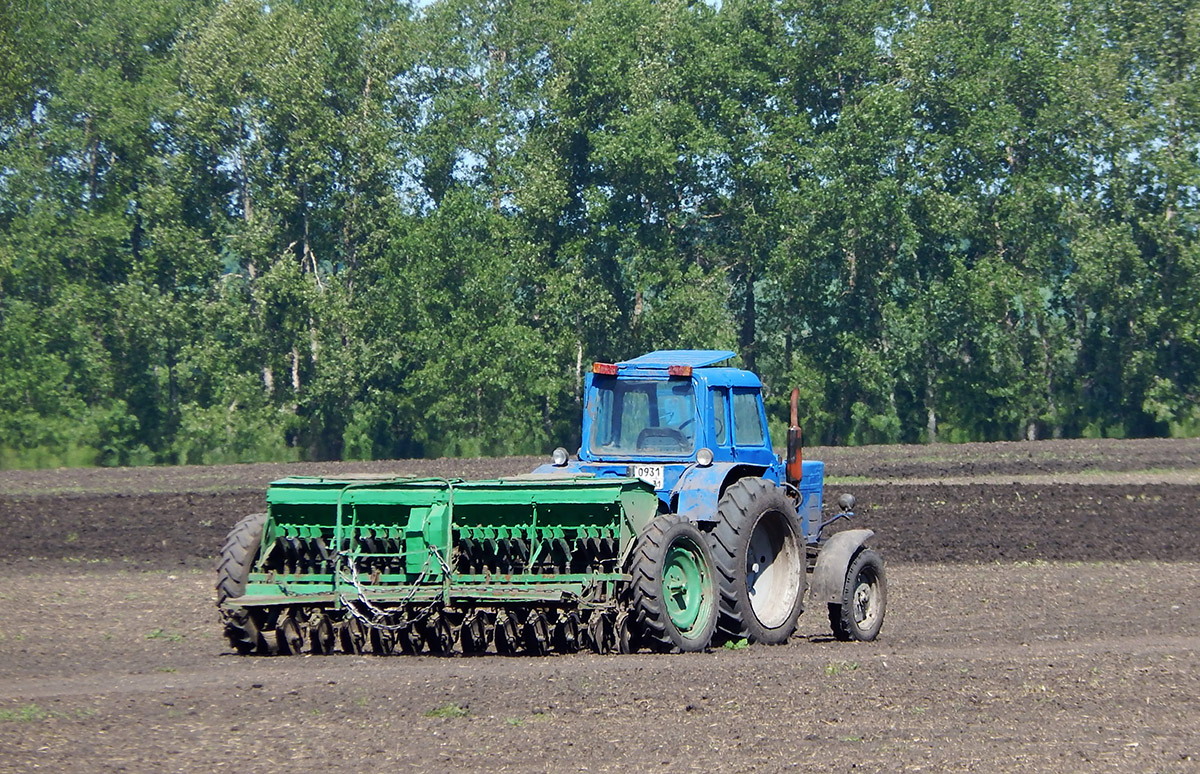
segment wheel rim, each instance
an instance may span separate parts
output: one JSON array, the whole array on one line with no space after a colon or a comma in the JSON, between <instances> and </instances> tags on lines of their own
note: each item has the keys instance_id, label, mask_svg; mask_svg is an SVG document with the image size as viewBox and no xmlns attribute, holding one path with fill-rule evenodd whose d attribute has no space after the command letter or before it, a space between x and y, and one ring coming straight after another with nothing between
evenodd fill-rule
<instances>
[{"instance_id":1,"label":"wheel rim","mask_svg":"<svg viewBox=\"0 0 1200 774\"><path fill-rule=\"evenodd\" d=\"M880 609L878 602L878 576L870 568L865 568L857 574L851 602L854 620L857 627L862 630L870 630L874 625L879 615Z\"/></svg>"},{"instance_id":2,"label":"wheel rim","mask_svg":"<svg viewBox=\"0 0 1200 774\"><path fill-rule=\"evenodd\" d=\"M713 579L703 553L698 545L686 538L675 541L669 548L664 564L663 581L664 598L668 615L674 626L686 637L704 628L714 602Z\"/></svg>"},{"instance_id":3,"label":"wheel rim","mask_svg":"<svg viewBox=\"0 0 1200 774\"><path fill-rule=\"evenodd\" d=\"M770 512L762 515L755 525L747 547L746 568L746 581L748 596L754 615L765 628L775 628L784 624L788 619L795 605L799 590L797 579L804 570L800 550L793 532L784 521L788 516L777 512Z\"/></svg>"}]
</instances>

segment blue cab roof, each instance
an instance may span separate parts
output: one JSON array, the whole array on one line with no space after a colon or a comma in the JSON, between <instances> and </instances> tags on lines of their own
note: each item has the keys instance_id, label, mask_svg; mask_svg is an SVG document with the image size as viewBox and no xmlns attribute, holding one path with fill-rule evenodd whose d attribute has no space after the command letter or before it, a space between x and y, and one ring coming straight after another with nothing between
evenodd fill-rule
<instances>
[{"instance_id":1,"label":"blue cab roof","mask_svg":"<svg viewBox=\"0 0 1200 774\"><path fill-rule=\"evenodd\" d=\"M658 350L618 363L617 366L631 366L635 368L666 368L670 366L690 366L694 368L700 368L713 365L733 357L735 353L730 351L712 350Z\"/></svg>"}]
</instances>

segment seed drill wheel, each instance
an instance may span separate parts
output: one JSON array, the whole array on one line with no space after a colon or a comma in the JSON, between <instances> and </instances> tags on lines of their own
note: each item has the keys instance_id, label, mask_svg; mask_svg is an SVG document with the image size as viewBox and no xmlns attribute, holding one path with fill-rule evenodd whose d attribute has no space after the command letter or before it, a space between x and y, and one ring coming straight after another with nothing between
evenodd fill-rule
<instances>
[{"instance_id":1,"label":"seed drill wheel","mask_svg":"<svg viewBox=\"0 0 1200 774\"><path fill-rule=\"evenodd\" d=\"M587 636L589 645L595 653L603 655L611 654L618 648L612 615L595 610L590 613L587 623Z\"/></svg>"},{"instance_id":2,"label":"seed drill wheel","mask_svg":"<svg viewBox=\"0 0 1200 774\"><path fill-rule=\"evenodd\" d=\"M503 655L512 655L518 652L520 645L517 622L509 611L502 610L497 616L493 636L496 652Z\"/></svg>"},{"instance_id":3,"label":"seed drill wheel","mask_svg":"<svg viewBox=\"0 0 1200 774\"><path fill-rule=\"evenodd\" d=\"M548 622L544 613L535 609L530 612L522 629L525 650L531 655L545 655L549 652L550 638L550 632Z\"/></svg>"},{"instance_id":4,"label":"seed drill wheel","mask_svg":"<svg viewBox=\"0 0 1200 774\"><path fill-rule=\"evenodd\" d=\"M238 522L228 534L220 550L216 586L218 607L227 600L244 596L249 573L258 553L268 516L265 512L246 516ZM242 655L257 651L263 654L270 651L269 643L261 636L259 622L250 611L243 609L225 613L225 634L231 645Z\"/></svg>"},{"instance_id":5,"label":"seed drill wheel","mask_svg":"<svg viewBox=\"0 0 1200 774\"><path fill-rule=\"evenodd\" d=\"M292 613L282 615L277 624L276 631L276 639L279 653L286 655L302 655L304 644L304 637L298 623Z\"/></svg>"},{"instance_id":6,"label":"seed drill wheel","mask_svg":"<svg viewBox=\"0 0 1200 774\"><path fill-rule=\"evenodd\" d=\"M486 652L488 644L488 630L484 614L478 611L472 611L464 619L460 629L460 644L464 655L476 655Z\"/></svg>"},{"instance_id":7,"label":"seed drill wheel","mask_svg":"<svg viewBox=\"0 0 1200 774\"><path fill-rule=\"evenodd\" d=\"M310 649L313 654L322 655L333 653L335 640L333 626L328 616L321 612L316 612L309 618L308 629Z\"/></svg>"},{"instance_id":8,"label":"seed drill wheel","mask_svg":"<svg viewBox=\"0 0 1200 774\"><path fill-rule=\"evenodd\" d=\"M455 639L453 628L449 620L437 613L433 613L424 623L423 630L425 641L428 645L431 655L447 656L452 653Z\"/></svg>"},{"instance_id":9,"label":"seed drill wheel","mask_svg":"<svg viewBox=\"0 0 1200 774\"><path fill-rule=\"evenodd\" d=\"M629 612L623 610L617 614L614 623L614 633L617 652L624 655L634 653L638 648L638 638L634 635L631 619Z\"/></svg>"},{"instance_id":10,"label":"seed drill wheel","mask_svg":"<svg viewBox=\"0 0 1200 774\"><path fill-rule=\"evenodd\" d=\"M576 653L580 647L580 621L577 613L572 611L563 614L555 626L553 637L554 649L562 653Z\"/></svg>"},{"instance_id":11,"label":"seed drill wheel","mask_svg":"<svg viewBox=\"0 0 1200 774\"><path fill-rule=\"evenodd\" d=\"M882 559L874 550L864 549L855 555L848 569L840 603L832 603L828 605L830 621L834 636L841 641L872 641L876 639L883 623L886 604L887 588Z\"/></svg>"},{"instance_id":12,"label":"seed drill wheel","mask_svg":"<svg viewBox=\"0 0 1200 774\"><path fill-rule=\"evenodd\" d=\"M261 634L254 618L250 610L243 608L237 608L227 614L225 622L225 634L231 645L237 650L239 654L246 655L257 651L264 654L269 654L270 649L268 644Z\"/></svg>"},{"instance_id":13,"label":"seed drill wheel","mask_svg":"<svg viewBox=\"0 0 1200 774\"><path fill-rule=\"evenodd\" d=\"M784 644L793 633L802 609L806 577L806 552L795 508L779 486L757 478L743 478L728 487L718 504L718 520L710 534L710 545L718 572L720 592L719 603L718 636L726 640L744 638L768 644Z\"/></svg>"},{"instance_id":14,"label":"seed drill wheel","mask_svg":"<svg viewBox=\"0 0 1200 774\"><path fill-rule=\"evenodd\" d=\"M655 518L641 534L634 549L630 571L633 578L633 625L618 626L618 646L623 653L633 650L639 641L658 651L678 650L688 652L702 651L709 646L717 624L718 602L718 583L711 551L704 536L693 522L675 514L664 514Z\"/></svg>"},{"instance_id":15,"label":"seed drill wheel","mask_svg":"<svg viewBox=\"0 0 1200 774\"><path fill-rule=\"evenodd\" d=\"M400 646L400 652L406 655L418 655L425 647L425 632L418 623L407 623L391 634Z\"/></svg>"},{"instance_id":16,"label":"seed drill wheel","mask_svg":"<svg viewBox=\"0 0 1200 774\"><path fill-rule=\"evenodd\" d=\"M377 626L374 626L369 628L369 639L371 647L371 651L374 655L385 656L394 654L396 644L396 634L391 630Z\"/></svg>"},{"instance_id":17,"label":"seed drill wheel","mask_svg":"<svg viewBox=\"0 0 1200 774\"><path fill-rule=\"evenodd\" d=\"M364 652L367 639L367 634L361 621L352 614L347 613L347 618L342 622L339 633L342 652L349 654L360 654Z\"/></svg>"}]
</instances>

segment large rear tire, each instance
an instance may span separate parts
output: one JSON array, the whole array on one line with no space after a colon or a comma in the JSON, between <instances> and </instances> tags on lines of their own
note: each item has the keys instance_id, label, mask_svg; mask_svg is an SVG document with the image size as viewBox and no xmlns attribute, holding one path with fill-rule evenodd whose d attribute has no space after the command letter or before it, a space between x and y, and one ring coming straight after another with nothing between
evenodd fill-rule
<instances>
[{"instance_id":1,"label":"large rear tire","mask_svg":"<svg viewBox=\"0 0 1200 774\"><path fill-rule=\"evenodd\" d=\"M710 534L710 545L720 578L720 596L718 636L726 640L746 639L767 644L783 644L793 635L802 610L806 579L806 552L797 514L791 501L777 485L759 478L744 478L729 486L718 504L718 520Z\"/></svg>"},{"instance_id":2,"label":"large rear tire","mask_svg":"<svg viewBox=\"0 0 1200 774\"><path fill-rule=\"evenodd\" d=\"M222 605L226 600L244 596L250 570L257 556L268 516L265 512L246 516L238 522L230 532L220 550L216 586L218 607ZM225 634L230 643L239 653L247 654L256 650L265 650L265 645L257 623L248 609L225 611Z\"/></svg>"},{"instance_id":3,"label":"large rear tire","mask_svg":"<svg viewBox=\"0 0 1200 774\"><path fill-rule=\"evenodd\" d=\"M686 652L702 651L710 645L717 623L718 584L712 555L706 539L693 522L677 515L666 514L656 517L642 533L634 549L630 571L633 578L633 633L637 641L657 651L679 650Z\"/></svg>"}]
</instances>

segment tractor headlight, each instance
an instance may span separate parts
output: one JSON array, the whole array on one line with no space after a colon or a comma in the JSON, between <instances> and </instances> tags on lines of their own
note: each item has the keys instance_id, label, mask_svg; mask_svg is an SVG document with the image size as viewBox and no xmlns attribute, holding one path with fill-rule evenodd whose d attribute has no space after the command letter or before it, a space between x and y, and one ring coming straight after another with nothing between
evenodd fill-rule
<instances>
[{"instance_id":1,"label":"tractor headlight","mask_svg":"<svg viewBox=\"0 0 1200 774\"><path fill-rule=\"evenodd\" d=\"M566 449L562 447L554 449L551 456L552 466L561 467L566 466L569 460L569 454Z\"/></svg>"},{"instance_id":2,"label":"tractor headlight","mask_svg":"<svg viewBox=\"0 0 1200 774\"><path fill-rule=\"evenodd\" d=\"M700 467L707 467L713 464L714 458L713 452L709 448L705 447L697 451L696 462Z\"/></svg>"}]
</instances>

